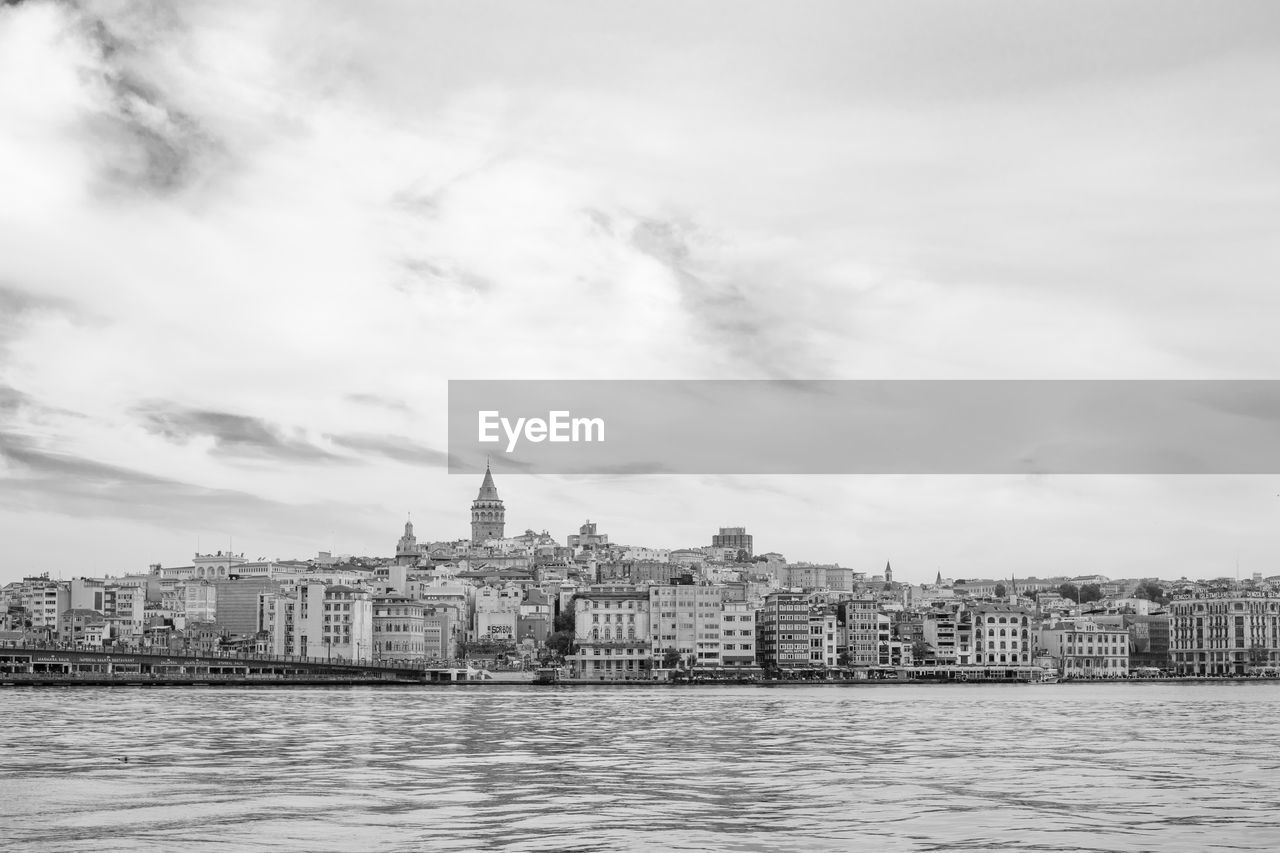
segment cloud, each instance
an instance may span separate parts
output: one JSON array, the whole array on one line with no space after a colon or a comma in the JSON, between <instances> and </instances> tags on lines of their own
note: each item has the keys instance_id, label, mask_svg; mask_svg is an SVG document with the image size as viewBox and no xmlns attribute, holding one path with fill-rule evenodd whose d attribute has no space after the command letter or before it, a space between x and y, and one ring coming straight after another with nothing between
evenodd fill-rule
<instances>
[{"instance_id":1,"label":"cloud","mask_svg":"<svg viewBox=\"0 0 1280 853\"><path fill-rule=\"evenodd\" d=\"M247 493L285 508L349 489L358 462L362 495L448 519L474 495L470 480L431 480L447 435L443 411L449 378L1172 378L1262 375L1280 360L1274 228L1280 213L1276 126L1258 106L1280 81L1274 6L1244 3L1210 19L1183 6L1106 7L1089 16L1039 5L1011 15L932 4L891 14L820 1L803 17L715 2L680 11L680 28L648 9L513 6L498 18L477 6L444 17L374 4L355 17L341 4L25 3L0 14L0 385L5 429L55 457L182 481L209 493L185 503L241 519L231 495ZM628 539L661 543L670 524L689 537L713 514L734 514L741 489L666 479L650 490L643 475L598 491L545 492L535 476L520 479L540 528L596 502L637 523ZM780 538L771 547L829 560L846 546L845 503L808 504L812 483L760 506ZM68 468L66 482L42 481L44 506L80 511L94 495L74 482L122 482L126 474ZM289 515L294 540L322 537L345 517L375 518L382 508L368 498L359 511ZM11 536L18 557L79 563L82 553L49 537ZM1010 499L1003 529L1016 529L1026 509ZM876 498L909 515L890 489ZM680 509L650 524L655 506Z\"/></svg>"},{"instance_id":2,"label":"cloud","mask_svg":"<svg viewBox=\"0 0 1280 853\"><path fill-rule=\"evenodd\" d=\"M136 411L148 431L175 442L184 444L196 438L208 437L213 439L212 451L216 454L232 457L263 458L313 462L347 461L342 457L334 455L307 441L298 429L291 436L283 427L260 418L215 411L187 409L160 401L153 401L137 407Z\"/></svg>"},{"instance_id":3,"label":"cloud","mask_svg":"<svg viewBox=\"0 0 1280 853\"><path fill-rule=\"evenodd\" d=\"M411 411L409 406L401 400L386 396L366 393L349 393L343 398L348 401L362 405L373 406L388 409L396 412L407 413Z\"/></svg>"},{"instance_id":4,"label":"cloud","mask_svg":"<svg viewBox=\"0 0 1280 853\"><path fill-rule=\"evenodd\" d=\"M325 435L333 444L342 448L380 455L401 462L432 467L447 467L450 462L449 454L432 448L409 438L393 435L361 434Z\"/></svg>"},{"instance_id":5,"label":"cloud","mask_svg":"<svg viewBox=\"0 0 1280 853\"><path fill-rule=\"evenodd\" d=\"M139 522L157 527L176 526L188 529L212 521L228 529L257 532L261 536L270 536L273 529L305 526L307 519L317 515L346 520L333 526L347 528L357 519L364 521L369 514L366 507L337 500L296 502L278 502L241 490L207 487L123 466L109 464L71 454L42 449L30 438L0 431L0 459L10 470L4 475L5 488L0 491L0 506L8 513L50 512L89 519L111 518Z\"/></svg>"},{"instance_id":6,"label":"cloud","mask_svg":"<svg viewBox=\"0 0 1280 853\"><path fill-rule=\"evenodd\" d=\"M21 409L31 405L31 398L26 394L16 389L6 385L0 385L0 416L11 416Z\"/></svg>"},{"instance_id":7,"label":"cloud","mask_svg":"<svg viewBox=\"0 0 1280 853\"><path fill-rule=\"evenodd\" d=\"M130 56L146 45L136 43L132 38L182 40L181 24L176 15L161 5L133 6L121 26L86 11L77 26L93 49L93 66L82 69L101 90L99 111L87 117L86 131L103 145L102 178L122 189L167 192L179 189L196 177L201 162L216 151L217 144L192 116L167 100L162 91L130 67Z\"/></svg>"},{"instance_id":8,"label":"cloud","mask_svg":"<svg viewBox=\"0 0 1280 853\"><path fill-rule=\"evenodd\" d=\"M53 316L73 316L77 313L71 304L65 300L41 295L0 283L0 356L3 356L6 345L22 336L33 324Z\"/></svg>"}]
</instances>

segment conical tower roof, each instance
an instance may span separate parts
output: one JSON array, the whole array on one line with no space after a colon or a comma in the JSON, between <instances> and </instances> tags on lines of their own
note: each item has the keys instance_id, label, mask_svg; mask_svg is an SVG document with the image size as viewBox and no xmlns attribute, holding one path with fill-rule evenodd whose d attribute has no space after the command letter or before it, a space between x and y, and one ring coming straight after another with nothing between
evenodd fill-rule
<instances>
[{"instance_id":1,"label":"conical tower roof","mask_svg":"<svg viewBox=\"0 0 1280 853\"><path fill-rule=\"evenodd\" d=\"M485 475L476 500L479 501L499 501L500 499L488 464L487 463Z\"/></svg>"}]
</instances>

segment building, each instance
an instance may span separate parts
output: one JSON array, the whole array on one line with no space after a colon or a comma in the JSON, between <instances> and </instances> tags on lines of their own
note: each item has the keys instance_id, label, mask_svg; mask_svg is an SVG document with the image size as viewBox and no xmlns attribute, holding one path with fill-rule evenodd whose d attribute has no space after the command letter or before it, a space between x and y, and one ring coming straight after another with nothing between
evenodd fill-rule
<instances>
[{"instance_id":1,"label":"building","mask_svg":"<svg viewBox=\"0 0 1280 853\"><path fill-rule=\"evenodd\" d=\"M756 611L744 601L723 601L721 607L721 665L729 670L758 672L756 660L756 634L755 627Z\"/></svg>"},{"instance_id":2,"label":"building","mask_svg":"<svg viewBox=\"0 0 1280 853\"><path fill-rule=\"evenodd\" d=\"M876 602L873 598L857 597L843 600L837 603L837 622L841 637L837 645L839 654L843 656L842 665L857 667L870 667L878 662L877 649L878 645L877 614Z\"/></svg>"},{"instance_id":3,"label":"building","mask_svg":"<svg viewBox=\"0 0 1280 853\"><path fill-rule=\"evenodd\" d=\"M1280 597L1268 592L1222 591L1206 592L1176 597L1168 606L1170 619L1169 638L1172 668L1180 675L1242 675L1280 667Z\"/></svg>"},{"instance_id":4,"label":"building","mask_svg":"<svg viewBox=\"0 0 1280 853\"><path fill-rule=\"evenodd\" d=\"M487 464L485 475L477 496L471 506L471 541L473 545L480 545L491 539L500 540L504 538L505 524L505 509L494 484L491 471Z\"/></svg>"},{"instance_id":5,"label":"building","mask_svg":"<svg viewBox=\"0 0 1280 853\"><path fill-rule=\"evenodd\" d=\"M87 608L70 608L60 614L58 622L58 637L61 642L89 646L101 646L106 628L105 616L95 610Z\"/></svg>"},{"instance_id":6,"label":"building","mask_svg":"<svg viewBox=\"0 0 1280 853\"><path fill-rule=\"evenodd\" d=\"M265 631L269 635L268 648L272 654L297 656L322 659L331 654L331 649L326 646L327 628L329 623L325 600L327 585L319 581L307 581L288 588L270 588L259 593L257 607L257 631Z\"/></svg>"},{"instance_id":7,"label":"building","mask_svg":"<svg viewBox=\"0 0 1280 853\"><path fill-rule=\"evenodd\" d=\"M186 576L190 577L211 579L226 578L235 573L237 568L246 562L244 554L237 555L227 552L218 551L214 554L202 555L198 553L194 556L193 564Z\"/></svg>"},{"instance_id":8,"label":"building","mask_svg":"<svg viewBox=\"0 0 1280 853\"><path fill-rule=\"evenodd\" d=\"M721 646L723 623L723 591L720 587L698 586L690 584L672 584L649 587L649 610L650 636L655 664L660 666L669 650L676 650L687 668L717 668L722 665Z\"/></svg>"},{"instance_id":9,"label":"building","mask_svg":"<svg viewBox=\"0 0 1280 853\"><path fill-rule=\"evenodd\" d=\"M193 622L215 622L217 615L217 591L213 582L206 579L188 580L184 585L182 593L182 612L186 621Z\"/></svg>"},{"instance_id":10,"label":"building","mask_svg":"<svg viewBox=\"0 0 1280 853\"><path fill-rule=\"evenodd\" d=\"M73 578L69 583L70 603L70 609L86 609L103 613L105 605L105 583L104 579L86 578Z\"/></svg>"},{"instance_id":11,"label":"building","mask_svg":"<svg viewBox=\"0 0 1280 853\"><path fill-rule=\"evenodd\" d=\"M458 656L458 634L464 621L458 608L448 603L425 603L423 613L424 653L428 661L447 661L456 660Z\"/></svg>"},{"instance_id":12,"label":"building","mask_svg":"<svg viewBox=\"0 0 1280 853\"><path fill-rule=\"evenodd\" d=\"M538 588L529 588L524 591L524 597L519 606L519 619L517 629L517 637L520 641L531 640L538 646L544 645L551 632L554 618L555 600L548 592Z\"/></svg>"},{"instance_id":13,"label":"building","mask_svg":"<svg viewBox=\"0 0 1280 853\"><path fill-rule=\"evenodd\" d=\"M1167 612L1162 611L1154 613L1131 613L1127 612L1092 615L1091 619L1102 628L1126 630L1129 640L1129 667L1131 671L1140 667L1144 668L1167 669L1170 664L1170 618Z\"/></svg>"},{"instance_id":14,"label":"building","mask_svg":"<svg viewBox=\"0 0 1280 853\"><path fill-rule=\"evenodd\" d=\"M609 547L608 534L597 533L597 524L588 520L579 528L579 534L572 534L567 537L567 547L576 553L585 550L599 550Z\"/></svg>"},{"instance_id":15,"label":"building","mask_svg":"<svg viewBox=\"0 0 1280 853\"><path fill-rule=\"evenodd\" d=\"M1029 611L1021 606L996 603L980 602L971 605L974 652L974 663L982 666L1003 665L1030 665L1035 649L1030 630Z\"/></svg>"},{"instance_id":16,"label":"building","mask_svg":"<svg viewBox=\"0 0 1280 853\"><path fill-rule=\"evenodd\" d=\"M373 660L412 665L423 665L426 660L424 605L420 602L398 595L374 596L372 604Z\"/></svg>"},{"instance_id":17,"label":"building","mask_svg":"<svg viewBox=\"0 0 1280 853\"><path fill-rule=\"evenodd\" d=\"M1129 673L1129 635L1125 629L1103 627L1088 619L1067 619L1039 629L1039 646L1055 660L1059 671L1065 677L1089 678L1106 677L1127 677Z\"/></svg>"},{"instance_id":18,"label":"building","mask_svg":"<svg viewBox=\"0 0 1280 853\"><path fill-rule=\"evenodd\" d=\"M487 585L477 589L475 601L475 628L474 635L477 640L489 640L497 642L515 642L518 638L518 627L523 597L523 588L513 582L501 585Z\"/></svg>"},{"instance_id":19,"label":"building","mask_svg":"<svg viewBox=\"0 0 1280 853\"><path fill-rule=\"evenodd\" d=\"M718 534L712 536L712 547L728 549L735 553L744 552L748 558L753 557L753 537L747 533L745 527L721 527Z\"/></svg>"},{"instance_id":20,"label":"building","mask_svg":"<svg viewBox=\"0 0 1280 853\"><path fill-rule=\"evenodd\" d=\"M757 662L766 672L777 671L786 672L807 669L810 665L810 646L809 603L804 593L783 591L769 594L757 617Z\"/></svg>"},{"instance_id":21,"label":"building","mask_svg":"<svg viewBox=\"0 0 1280 853\"><path fill-rule=\"evenodd\" d=\"M214 580L216 608L216 621L228 634L243 635L254 634L258 629L258 613L259 597L261 593L280 588L283 582L266 577L232 578Z\"/></svg>"},{"instance_id":22,"label":"building","mask_svg":"<svg viewBox=\"0 0 1280 853\"><path fill-rule=\"evenodd\" d=\"M398 565L416 565L421 555L411 521L406 521L403 534L397 542L395 560Z\"/></svg>"},{"instance_id":23,"label":"building","mask_svg":"<svg viewBox=\"0 0 1280 853\"><path fill-rule=\"evenodd\" d=\"M779 565L770 567L779 585L786 588L798 588L808 590L826 590L852 592L854 585L854 570L840 567L836 565L817 565L806 563L798 563L789 565Z\"/></svg>"},{"instance_id":24,"label":"building","mask_svg":"<svg viewBox=\"0 0 1280 853\"><path fill-rule=\"evenodd\" d=\"M105 587L103 613L106 618L110 637L114 640L122 642L140 642L144 629L146 617L146 586L118 585L113 583Z\"/></svg>"},{"instance_id":25,"label":"building","mask_svg":"<svg viewBox=\"0 0 1280 853\"><path fill-rule=\"evenodd\" d=\"M837 643L837 618L835 605L829 605L812 609L809 615L809 660L812 668L832 668L838 664Z\"/></svg>"},{"instance_id":26,"label":"building","mask_svg":"<svg viewBox=\"0 0 1280 853\"><path fill-rule=\"evenodd\" d=\"M613 680L649 680L652 676L650 629L650 592L630 586L594 585L586 592L577 594L575 608L575 643L578 652L570 657L575 678L604 681Z\"/></svg>"},{"instance_id":27,"label":"building","mask_svg":"<svg viewBox=\"0 0 1280 853\"><path fill-rule=\"evenodd\" d=\"M46 572L43 576L24 578L17 590L15 597L22 611L20 630L28 630L51 633L58 630L60 614L71 608L69 584L49 580Z\"/></svg>"},{"instance_id":28,"label":"building","mask_svg":"<svg viewBox=\"0 0 1280 853\"><path fill-rule=\"evenodd\" d=\"M936 663L942 665L954 665L960 662L958 629L960 605L948 606L940 603L925 612L923 620L923 641L932 649Z\"/></svg>"},{"instance_id":29,"label":"building","mask_svg":"<svg viewBox=\"0 0 1280 853\"><path fill-rule=\"evenodd\" d=\"M322 604L323 609L322 640L325 647L325 658L331 660L347 660L355 661L371 659L374 655L372 622L373 612L371 596L367 591L350 586L337 585L326 588Z\"/></svg>"},{"instance_id":30,"label":"building","mask_svg":"<svg viewBox=\"0 0 1280 853\"><path fill-rule=\"evenodd\" d=\"M886 613L878 612L875 614L876 630L876 664L882 667L894 667L911 666L913 662L913 651L911 642L903 640L895 636L893 618Z\"/></svg>"}]
</instances>

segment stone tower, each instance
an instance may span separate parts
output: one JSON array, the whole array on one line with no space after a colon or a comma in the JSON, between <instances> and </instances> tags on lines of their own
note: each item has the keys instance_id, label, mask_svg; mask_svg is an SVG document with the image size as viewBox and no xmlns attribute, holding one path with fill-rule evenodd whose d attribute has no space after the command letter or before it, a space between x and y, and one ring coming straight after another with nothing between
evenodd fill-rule
<instances>
[{"instance_id":1,"label":"stone tower","mask_svg":"<svg viewBox=\"0 0 1280 853\"><path fill-rule=\"evenodd\" d=\"M496 489L489 466L487 464L485 475L477 497L471 504L471 540L473 544L481 544L488 539L500 539L504 537L505 521L505 509Z\"/></svg>"},{"instance_id":2,"label":"stone tower","mask_svg":"<svg viewBox=\"0 0 1280 853\"><path fill-rule=\"evenodd\" d=\"M413 565L417 563L420 555L411 520L406 522L403 535L398 541L396 551L396 563L403 565Z\"/></svg>"}]
</instances>

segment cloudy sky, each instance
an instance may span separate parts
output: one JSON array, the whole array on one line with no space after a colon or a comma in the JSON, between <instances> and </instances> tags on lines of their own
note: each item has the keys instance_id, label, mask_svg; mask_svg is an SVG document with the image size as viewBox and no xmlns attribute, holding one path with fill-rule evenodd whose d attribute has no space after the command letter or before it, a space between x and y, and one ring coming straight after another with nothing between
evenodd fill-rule
<instances>
[{"instance_id":1,"label":"cloudy sky","mask_svg":"<svg viewBox=\"0 0 1280 853\"><path fill-rule=\"evenodd\" d=\"M319 550L389 554L407 512L425 540L463 537L479 478L446 474L446 381L455 378L1276 379L1280 281L1280 11L1272 2L868 3L508 2L454 3L18 3L0 9L0 582L30 574L118 574L232 545L250 557L307 557ZM718 525L747 525L759 549L876 572L889 559L903 579L1070 572L1173 577L1280 571L1280 476L842 477L535 477L500 475L510 531L544 528L561 538L589 516L616 541L674 547L706 543Z\"/></svg>"}]
</instances>

